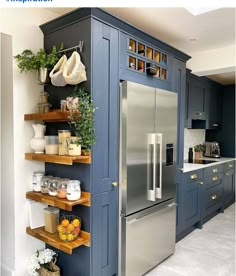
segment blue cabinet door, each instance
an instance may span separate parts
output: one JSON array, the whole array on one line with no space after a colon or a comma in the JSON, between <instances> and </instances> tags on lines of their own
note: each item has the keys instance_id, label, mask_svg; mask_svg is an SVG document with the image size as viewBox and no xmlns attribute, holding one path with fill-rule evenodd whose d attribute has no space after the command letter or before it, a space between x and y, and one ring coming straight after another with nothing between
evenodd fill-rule
<instances>
[{"instance_id":1,"label":"blue cabinet door","mask_svg":"<svg viewBox=\"0 0 236 276\"><path fill-rule=\"evenodd\" d=\"M235 174L234 169L229 170L225 171L224 178L224 205L225 207L234 202L235 196Z\"/></svg>"},{"instance_id":2,"label":"blue cabinet door","mask_svg":"<svg viewBox=\"0 0 236 276\"><path fill-rule=\"evenodd\" d=\"M117 188L113 188L113 190L111 191L96 195L92 197L92 231L91 235L92 241L91 243L92 247L92 271L91 276L118 276L118 203Z\"/></svg>"},{"instance_id":3,"label":"blue cabinet door","mask_svg":"<svg viewBox=\"0 0 236 276\"><path fill-rule=\"evenodd\" d=\"M191 182L185 183L183 183L182 192L182 230L185 230L191 226L192 226L201 220L201 187L199 184L199 180Z\"/></svg>"},{"instance_id":4,"label":"blue cabinet door","mask_svg":"<svg viewBox=\"0 0 236 276\"><path fill-rule=\"evenodd\" d=\"M92 60L91 76L92 80L91 87L92 96L97 108L95 114L95 126L96 144L93 148L92 163L92 193L94 194L112 190L112 182L117 181L118 180L119 148L118 149L119 141L119 76L118 71L119 67L118 48L118 31L111 27L96 20L92 20L92 53L91 62Z\"/></svg>"}]
</instances>

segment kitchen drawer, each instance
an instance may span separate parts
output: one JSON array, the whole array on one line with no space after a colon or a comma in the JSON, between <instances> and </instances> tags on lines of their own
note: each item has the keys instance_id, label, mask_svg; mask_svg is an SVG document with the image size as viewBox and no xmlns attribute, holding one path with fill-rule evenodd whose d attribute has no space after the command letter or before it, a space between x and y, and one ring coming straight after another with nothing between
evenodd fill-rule
<instances>
[{"instance_id":1,"label":"kitchen drawer","mask_svg":"<svg viewBox=\"0 0 236 276\"><path fill-rule=\"evenodd\" d=\"M222 181L221 183L215 186L207 187L204 193L203 213L204 218L205 217L209 215L215 211L223 206L223 186Z\"/></svg>"},{"instance_id":2,"label":"kitchen drawer","mask_svg":"<svg viewBox=\"0 0 236 276\"><path fill-rule=\"evenodd\" d=\"M207 189L214 186L219 185L223 183L223 173L219 173L221 174L215 174L207 177L203 179L205 189Z\"/></svg>"},{"instance_id":3,"label":"kitchen drawer","mask_svg":"<svg viewBox=\"0 0 236 276\"><path fill-rule=\"evenodd\" d=\"M203 176L203 170L201 169L199 170L197 170L186 173L184 173L184 183L189 183L199 180L201 180Z\"/></svg>"},{"instance_id":4,"label":"kitchen drawer","mask_svg":"<svg viewBox=\"0 0 236 276\"><path fill-rule=\"evenodd\" d=\"M235 165L234 162L235 161L231 161L224 164L225 171L226 170L233 169Z\"/></svg>"},{"instance_id":5,"label":"kitchen drawer","mask_svg":"<svg viewBox=\"0 0 236 276\"><path fill-rule=\"evenodd\" d=\"M204 177L211 176L211 175L223 172L224 167L223 164L218 164L220 165L216 165L208 167L204 169Z\"/></svg>"}]
</instances>

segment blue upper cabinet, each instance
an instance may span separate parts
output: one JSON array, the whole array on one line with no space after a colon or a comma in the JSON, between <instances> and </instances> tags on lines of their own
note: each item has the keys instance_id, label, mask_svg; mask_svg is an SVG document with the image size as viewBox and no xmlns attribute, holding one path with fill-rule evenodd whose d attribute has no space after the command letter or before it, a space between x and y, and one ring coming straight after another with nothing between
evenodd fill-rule
<instances>
[{"instance_id":1,"label":"blue upper cabinet","mask_svg":"<svg viewBox=\"0 0 236 276\"><path fill-rule=\"evenodd\" d=\"M97 108L95 115L95 126L96 144L93 148L92 165L92 189L93 193L99 193L112 190L113 189L112 182L118 181L119 151L119 101L119 75L118 71L119 67L118 50L118 31L114 28L111 27L96 20L92 20L92 62L91 75L92 79L91 86L92 96Z\"/></svg>"},{"instance_id":2,"label":"blue upper cabinet","mask_svg":"<svg viewBox=\"0 0 236 276\"><path fill-rule=\"evenodd\" d=\"M208 129L218 129L221 125L221 96L220 92L222 86L210 80L205 77L198 77L192 74L191 74L188 69L187 73L186 80L185 117L185 128Z\"/></svg>"}]
</instances>

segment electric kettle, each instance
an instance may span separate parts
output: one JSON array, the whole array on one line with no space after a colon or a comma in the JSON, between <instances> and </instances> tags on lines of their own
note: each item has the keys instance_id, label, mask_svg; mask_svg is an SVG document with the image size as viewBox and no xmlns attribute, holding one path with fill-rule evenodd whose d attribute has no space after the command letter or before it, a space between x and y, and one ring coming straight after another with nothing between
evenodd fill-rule
<instances>
[{"instance_id":1,"label":"electric kettle","mask_svg":"<svg viewBox=\"0 0 236 276\"><path fill-rule=\"evenodd\" d=\"M214 141L212 142L205 142L205 151L204 156L208 157L219 158L220 156L220 147L218 142Z\"/></svg>"}]
</instances>

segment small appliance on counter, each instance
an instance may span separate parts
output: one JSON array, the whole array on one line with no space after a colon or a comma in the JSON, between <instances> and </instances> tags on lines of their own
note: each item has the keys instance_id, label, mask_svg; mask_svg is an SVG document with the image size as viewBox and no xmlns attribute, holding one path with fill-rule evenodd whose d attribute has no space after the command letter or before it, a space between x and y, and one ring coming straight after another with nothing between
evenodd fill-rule
<instances>
[{"instance_id":1,"label":"small appliance on counter","mask_svg":"<svg viewBox=\"0 0 236 276\"><path fill-rule=\"evenodd\" d=\"M219 158L220 156L220 147L218 142L214 141L212 142L205 142L205 151L204 156L207 157Z\"/></svg>"}]
</instances>

